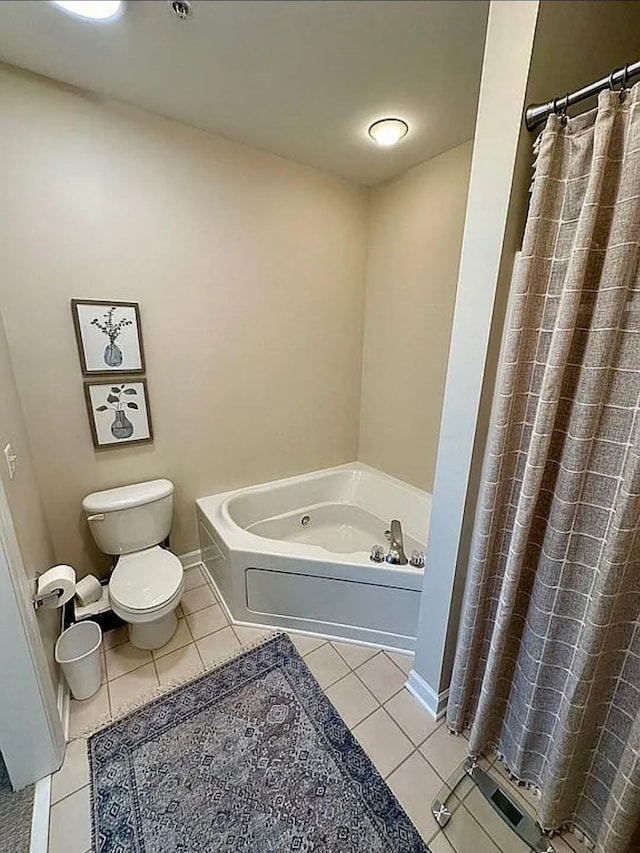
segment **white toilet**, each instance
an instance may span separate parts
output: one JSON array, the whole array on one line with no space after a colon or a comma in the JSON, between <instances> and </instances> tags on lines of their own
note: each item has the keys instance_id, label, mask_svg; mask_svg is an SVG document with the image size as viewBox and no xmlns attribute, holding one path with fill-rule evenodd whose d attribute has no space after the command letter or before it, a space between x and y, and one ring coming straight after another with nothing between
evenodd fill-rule
<instances>
[{"instance_id":1,"label":"white toilet","mask_svg":"<svg viewBox=\"0 0 640 853\"><path fill-rule=\"evenodd\" d=\"M166 645L178 626L175 611L180 601L184 585L183 567L177 556L160 546L170 533L173 511L173 484L165 478L93 493L85 497L82 503L93 538L102 552L120 556L109 581L109 595L113 611L128 624L130 641L136 647L142 649L156 649Z\"/></svg>"}]
</instances>

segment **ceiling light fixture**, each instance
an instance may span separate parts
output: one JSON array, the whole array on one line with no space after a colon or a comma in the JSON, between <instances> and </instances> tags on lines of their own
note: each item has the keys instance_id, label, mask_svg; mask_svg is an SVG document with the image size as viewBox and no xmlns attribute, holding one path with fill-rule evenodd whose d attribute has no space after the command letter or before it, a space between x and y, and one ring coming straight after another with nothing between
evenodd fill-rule
<instances>
[{"instance_id":1,"label":"ceiling light fixture","mask_svg":"<svg viewBox=\"0 0 640 853\"><path fill-rule=\"evenodd\" d=\"M409 128L408 124L404 120L396 118L384 118L377 121L370 125L368 131L370 138L379 145L385 147L389 147L395 145L407 135Z\"/></svg>"},{"instance_id":2,"label":"ceiling light fixture","mask_svg":"<svg viewBox=\"0 0 640 853\"><path fill-rule=\"evenodd\" d=\"M102 21L112 20L121 14L123 4L122 0L51 0L52 3L64 11L73 15L87 20Z\"/></svg>"}]
</instances>

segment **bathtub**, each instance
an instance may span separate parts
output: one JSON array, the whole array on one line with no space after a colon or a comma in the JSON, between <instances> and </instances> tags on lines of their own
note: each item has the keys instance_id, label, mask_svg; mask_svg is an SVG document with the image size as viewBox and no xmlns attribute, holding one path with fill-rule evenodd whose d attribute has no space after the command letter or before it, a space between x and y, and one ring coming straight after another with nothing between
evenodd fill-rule
<instances>
[{"instance_id":1,"label":"bathtub","mask_svg":"<svg viewBox=\"0 0 640 853\"><path fill-rule=\"evenodd\" d=\"M197 499L197 516L202 560L233 622L309 632L337 638L373 643L391 649L414 650L423 570L409 565L397 566L370 561L370 547L377 543L388 548L385 533L393 517L401 520L407 557L413 549L423 551L428 531L431 495L358 462Z\"/></svg>"}]
</instances>

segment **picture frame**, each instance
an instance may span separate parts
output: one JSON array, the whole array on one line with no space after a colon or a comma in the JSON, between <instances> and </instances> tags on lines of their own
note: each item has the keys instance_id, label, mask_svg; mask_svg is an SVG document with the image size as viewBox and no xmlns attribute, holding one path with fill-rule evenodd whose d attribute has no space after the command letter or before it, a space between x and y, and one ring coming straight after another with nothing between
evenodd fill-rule
<instances>
[{"instance_id":1,"label":"picture frame","mask_svg":"<svg viewBox=\"0 0 640 853\"><path fill-rule=\"evenodd\" d=\"M85 399L93 443L95 449L107 449L153 442L153 432L146 377L135 377L115 382L111 380L85 381L84 386Z\"/></svg>"},{"instance_id":2,"label":"picture frame","mask_svg":"<svg viewBox=\"0 0 640 853\"><path fill-rule=\"evenodd\" d=\"M143 374L145 370L145 360L139 307L139 303L114 300L71 299L71 306L74 328L82 372L84 376L123 374Z\"/></svg>"}]
</instances>

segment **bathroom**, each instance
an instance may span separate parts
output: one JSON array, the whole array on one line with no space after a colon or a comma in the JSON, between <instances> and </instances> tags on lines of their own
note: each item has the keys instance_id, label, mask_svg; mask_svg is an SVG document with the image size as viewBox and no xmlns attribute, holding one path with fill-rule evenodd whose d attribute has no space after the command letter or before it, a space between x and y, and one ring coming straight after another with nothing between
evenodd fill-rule
<instances>
[{"instance_id":1,"label":"bathroom","mask_svg":"<svg viewBox=\"0 0 640 853\"><path fill-rule=\"evenodd\" d=\"M80 22L48 3L3 2L0 12L0 80L5 199L0 345L0 439L16 458L14 477L1 457L1 478L25 572L20 591L30 598L35 574L60 563L107 581L112 560L96 546L82 503L88 494L163 478L174 485L170 549L182 562L186 584L177 630L163 652L130 646L125 629L105 633L102 651L105 681L92 699L62 701L69 746L66 774L35 791L42 815L41 851L109 849L87 835L89 785L72 781L82 763L73 750L107 717L209 667L216 642L227 657L279 630L290 632L313 675L342 714L365 702L362 744L386 741L398 752L382 774L434 853L453 847L433 823L429 803L467 751L442 728L514 256L522 241L535 138L522 124L523 107L569 92L635 59L633 29L639 14L632 3L230 2L195 2L183 21L167 3L135 1L112 23ZM203 548L202 503L216 496L339 467L367 486L366 473L381 472L357 507L376 497L381 527L357 560L308 558L297 576L310 580L314 559L339 587L295 589L275 557L300 565L301 556L267 535L244 565L227 558L237 587L227 595ZM139 308L151 442L95 448L70 300L135 303ZM406 555L426 551L425 573L369 560L370 545L389 552L385 531L396 516L402 521ZM59 610L39 609L34 618L55 701L65 690L52 652L61 628ZM403 118L409 131L394 147L377 146L367 131L376 119ZM243 571L268 569L270 606L251 609ZM321 503L351 503L338 491L252 517L252 524ZM572 834L552 841L560 852L584 849ZM277 610L287 596L305 610ZM413 804L411 790L426 790L425 803ZM340 690L358 685L346 706Z\"/></svg>"}]
</instances>

